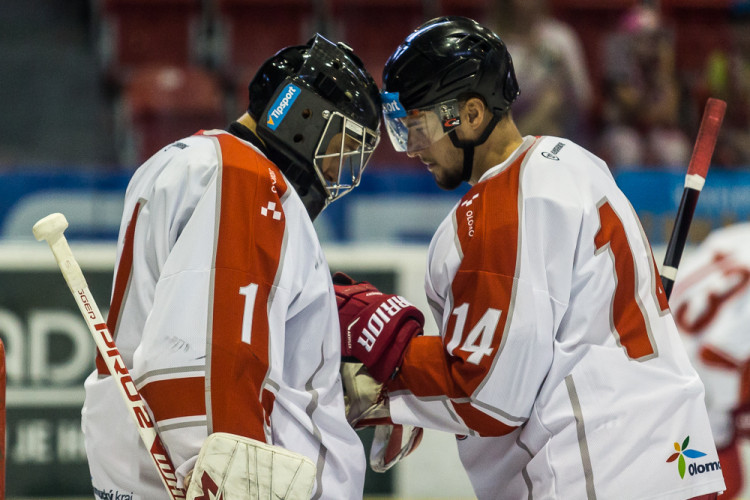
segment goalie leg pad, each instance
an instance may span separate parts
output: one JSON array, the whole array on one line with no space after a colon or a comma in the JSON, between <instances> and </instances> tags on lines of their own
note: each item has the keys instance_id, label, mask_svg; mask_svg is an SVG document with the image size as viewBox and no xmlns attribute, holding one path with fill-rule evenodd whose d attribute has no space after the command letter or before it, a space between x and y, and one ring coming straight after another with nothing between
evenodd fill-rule
<instances>
[{"instance_id":1,"label":"goalie leg pad","mask_svg":"<svg viewBox=\"0 0 750 500\"><path fill-rule=\"evenodd\" d=\"M307 457L280 447L271 445L245 437L226 433L212 433L204 442L191 477L187 493L187 500L244 500L257 499L309 500L315 483L316 468L313 462Z\"/></svg>"}]
</instances>

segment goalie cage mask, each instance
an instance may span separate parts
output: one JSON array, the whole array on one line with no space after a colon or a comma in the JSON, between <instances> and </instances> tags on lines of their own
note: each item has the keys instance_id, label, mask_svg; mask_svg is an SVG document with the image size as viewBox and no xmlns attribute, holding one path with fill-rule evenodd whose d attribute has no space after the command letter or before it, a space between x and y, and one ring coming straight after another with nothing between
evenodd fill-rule
<instances>
[{"instance_id":1,"label":"goalie cage mask","mask_svg":"<svg viewBox=\"0 0 750 500\"><path fill-rule=\"evenodd\" d=\"M263 65L249 86L250 98L249 114L257 121L257 134L270 149L269 156L282 170L300 196L312 220L329 204L349 192L359 184L363 171L379 141L380 109L380 98L376 84L357 56L344 44L335 44L317 34L307 45L283 49Z\"/></svg>"}]
</instances>

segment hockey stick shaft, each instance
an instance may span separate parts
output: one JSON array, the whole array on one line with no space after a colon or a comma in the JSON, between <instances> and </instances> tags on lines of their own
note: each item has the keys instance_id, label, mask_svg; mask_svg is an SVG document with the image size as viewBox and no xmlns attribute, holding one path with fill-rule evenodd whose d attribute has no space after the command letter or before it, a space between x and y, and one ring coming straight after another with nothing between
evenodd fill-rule
<instances>
[{"instance_id":1,"label":"hockey stick shaft","mask_svg":"<svg viewBox=\"0 0 750 500\"><path fill-rule=\"evenodd\" d=\"M172 500L185 499L185 492L177 486L177 479L174 467L149 415L145 403L136 387L90 291L80 267L73 254L63 233L68 224L63 214L56 213L39 220L32 229L37 240L47 240L67 284L84 318L99 351L124 400L135 423L141 438L157 469L164 485Z\"/></svg>"},{"instance_id":2,"label":"hockey stick shaft","mask_svg":"<svg viewBox=\"0 0 750 500\"><path fill-rule=\"evenodd\" d=\"M704 184L725 112L727 103L719 99L709 98L706 104L685 180L685 185L673 228L667 247L661 276L667 299L670 297L677 271L687 239L688 234L699 196Z\"/></svg>"}]
</instances>

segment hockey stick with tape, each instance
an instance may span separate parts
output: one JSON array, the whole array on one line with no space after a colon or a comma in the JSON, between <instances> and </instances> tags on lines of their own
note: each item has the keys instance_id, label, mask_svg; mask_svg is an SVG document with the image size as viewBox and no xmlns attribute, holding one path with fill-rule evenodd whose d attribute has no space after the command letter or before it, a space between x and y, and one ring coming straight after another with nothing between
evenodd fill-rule
<instances>
[{"instance_id":1,"label":"hockey stick with tape","mask_svg":"<svg viewBox=\"0 0 750 500\"><path fill-rule=\"evenodd\" d=\"M726 102L719 99L709 98L706 104L686 176L683 192L674 225L667 247L661 275L667 299L670 297L694 212L696 207L699 195L705 183L706 177L726 108Z\"/></svg>"},{"instance_id":2,"label":"hockey stick with tape","mask_svg":"<svg viewBox=\"0 0 750 500\"><path fill-rule=\"evenodd\" d=\"M81 269L73 254L63 233L68 226L68 222L63 214L54 213L38 221L33 227L34 235L38 241L46 240L49 245L67 284L84 318L98 349L126 404L135 422L144 445L149 452L158 471L164 485L172 500L186 498L184 490L178 488L175 469L150 417L144 402L133 381L89 289Z\"/></svg>"}]
</instances>

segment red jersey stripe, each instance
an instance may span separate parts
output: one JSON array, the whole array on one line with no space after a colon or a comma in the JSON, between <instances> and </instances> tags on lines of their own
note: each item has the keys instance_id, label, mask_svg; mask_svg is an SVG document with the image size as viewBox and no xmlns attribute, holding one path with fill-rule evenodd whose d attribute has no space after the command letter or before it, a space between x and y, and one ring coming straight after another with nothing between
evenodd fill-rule
<instances>
[{"instance_id":1,"label":"red jersey stripe","mask_svg":"<svg viewBox=\"0 0 750 500\"><path fill-rule=\"evenodd\" d=\"M113 339L116 339L117 327L119 320L120 312L124 298L130 279L132 273L133 255L133 243L138 214L141 207L141 200L135 206L132 215L125 233L122 250L115 278L113 293L107 320L107 327ZM109 373L101 354L97 352L96 361L97 370L100 375L106 375Z\"/></svg>"},{"instance_id":2,"label":"red jersey stripe","mask_svg":"<svg viewBox=\"0 0 750 500\"><path fill-rule=\"evenodd\" d=\"M210 359L211 384L207 389L210 399L212 432L227 432L265 441L263 422L269 418L274 399L262 393L264 380L269 367L269 340L268 301L279 265L285 225L280 196L286 191L286 184L277 168L253 149L230 135L222 134L216 136L221 146L222 163L219 224L216 250ZM252 337L243 342L243 322L251 322ZM250 318L245 317L246 301L251 301L252 311ZM242 293L252 286L252 296Z\"/></svg>"},{"instance_id":3,"label":"red jersey stripe","mask_svg":"<svg viewBox=\"0 0 750 500\"><path fill-rule=\"evenodd\" d=\"M446 396L451 399L463 399L471 397L488 375L499 350L514 290L519 232L519 195L521 167L526 155L525 151L503 171L473 187L464 197L456 211L457 234L463 258L452 284L454 307L443 337L422 337L414 339L406 352L401 371L389 388L393 392L404 389L419 397ZM467 401L452 405L468 426L483 435L502 435L514 430L470 405ZM485 335L491 335L491 340L482 345ZM507 193L516 193L511 198Z\"/></svg>"},{"instance_id":4,"label":"red jersey stripe","mask_svg":"<svg viewBox=\"0 0 750 500\"><path fill-rule=\"evenodd\" d=\"M203 377L190 377L152 381L148 383L140 389L141 394L148 403L154 417L157 422L175 418L205 415L206 411L204 392L205 381Z\"/></svg>"}]
</instances>

